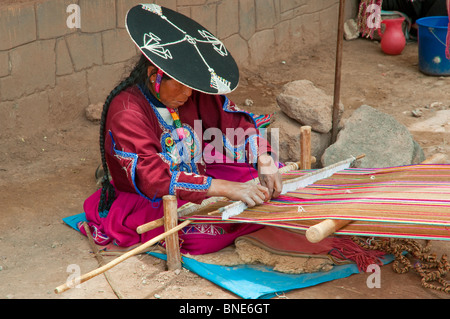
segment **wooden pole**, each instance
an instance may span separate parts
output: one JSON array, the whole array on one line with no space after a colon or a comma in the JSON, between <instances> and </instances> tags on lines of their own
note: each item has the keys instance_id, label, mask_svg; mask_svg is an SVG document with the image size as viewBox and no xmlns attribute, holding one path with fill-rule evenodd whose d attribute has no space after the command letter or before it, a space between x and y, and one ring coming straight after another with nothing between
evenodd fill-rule
<instances>
[{"instance_id":1,"label":"wooden pole","mask_svg":"<svg viewBox=\"0 0 450 319\"><path fill-rule=\"evenodd\" d=\"M346 220L337 220L327 219L313 226L309 227L305 234L308 241L312 243L317 243L336 232L338 230L349 224L352 221Z\"/></svg>"},{"instance_id":2,"label":"wooden pole","mask_svg":"<svg viewBox=\"0 0 450 319\"><path fill-rule=\"evenodd\" d=\"M300 129L300 156L301 168L302 170L311 169L311 127L309 126L302 126Z\"/></svg>"},{"instance_id":3,"label":"wooden pole","mask_svg":"<svg viewBox=\"0 0 450 319\"><path fill-rule=\"evenodd\" d=\"M166 237L165 241L166 245L167 263L168 270L172 270L181 269L181 258L178 232L174 232ZM177 200L175 196L171 195L163 196L164 214L164 224L166 233L178 225Z\"/></svg>"},{"instance_id":4,"label":"wooden pole","mask_svg":"<svg viewBox=\"0 0 450 319\"><path fill-rule=\"evenodd\" d=\"M164 218L161 218L145 224L144 224L138 227L137 228L136 230L138 234L142 234L146 232L162 226L164 225Z\"/></svg>"},{"instance_id":5,"label":"wooden pole","mask_svg":"<svg viewBox=\"0 0 450 319\"><path fill-rule=\"evenodd\" d=\"M334 93L334 97L332 119L332 129L331 144L335 143L336 141L338 131L339 119L340 92L341 80L342 51L343 47L344 28L345 0L340 0L339 11L338 29L336 51L335 74Z\"/></svg>"},{"instance_id":6,"label":"wooden pole","mask_svg":"<svg viewBox=\"0 0 450 319\"><path fill-rule=\"evenodd\" d=\"M191 220L187 220L168 231L162 234L157 236L143 244L125 253L119 257L104 265L92 271L67 282L66 283L55 288L55 293L61 293L76 286L78 284L80 284L99 275L112 268L118 264L133 256L144 252L150 247L172 234L177 232L192 222Z\"/></svg>"}]
</instances>

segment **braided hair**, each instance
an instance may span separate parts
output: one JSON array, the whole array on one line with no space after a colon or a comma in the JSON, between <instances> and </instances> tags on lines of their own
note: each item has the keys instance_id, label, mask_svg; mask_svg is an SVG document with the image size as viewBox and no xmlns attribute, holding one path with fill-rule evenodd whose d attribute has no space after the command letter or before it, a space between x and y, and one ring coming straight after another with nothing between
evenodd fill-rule
<instances>
[{"instance_id":1,"label":"braided hair","mask_svg":"<svg viewBox=\"0 0 450 319\"><path fill-rule=\"evenodd\" d=\"M119 83L110 93L106 99L103 107L100 124L100 150L102 165L104 172L101 194L98 210L101 217L106 217L115 198L115 190L110 181L110 175L106 160L105 151L105 133L106 120L109 108L112 101L120 92L134 85L144 84L148 86L149 77L147 73L148 67L154 65L142 54L129 75L129 76ZM154 73L156 73L155 69Z\"/></svg>"}]
</instances>

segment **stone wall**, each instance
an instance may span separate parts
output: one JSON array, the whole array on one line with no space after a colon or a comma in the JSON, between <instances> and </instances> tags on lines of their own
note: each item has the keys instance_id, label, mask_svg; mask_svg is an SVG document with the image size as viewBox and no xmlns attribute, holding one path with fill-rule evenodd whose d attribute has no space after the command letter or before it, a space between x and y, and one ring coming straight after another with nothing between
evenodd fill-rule
<instances>
[{"instance_id":1,"label":"stone wall","mask_svg":"<svg viewBox=\"0 0 450 319\"><path fill-rule=\"evenodd\" d=\"M128 0L9 0L0 5L0 138L14 137L26 137L57 125L66 124L83 114L88 105L103 102L108 93L126 73L138 54L124 27L124 20L127 9L143 1ZM197 20L224 42L240 66L255 66L279 59L292 50L314 45L322 41L331 39L334 48L338 15L338 0L158 0L156 3L178 11ZM80 10L80 27L68 28L68 19L75 11L67 9L71 4L76 4Z\"/></svg>"}]
</instances>

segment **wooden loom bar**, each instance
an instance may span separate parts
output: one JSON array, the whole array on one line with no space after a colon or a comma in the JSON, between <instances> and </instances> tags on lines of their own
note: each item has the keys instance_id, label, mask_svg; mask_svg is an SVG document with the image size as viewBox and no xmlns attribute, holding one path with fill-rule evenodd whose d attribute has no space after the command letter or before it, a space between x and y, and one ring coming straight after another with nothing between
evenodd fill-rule
<instances>
[{"instance_id":1,"label":"wooden loom bar","mask_svg":"<svg viewBox=\"0 0 450 319\"><path fill-rule=\"evenodd\" d=\"M158 219L142 225L138 227L137 227L136 231L138 234L142 234L146 232L162 226L164 225L164 217L159 219Z\"/></svg>"}]
</instances>

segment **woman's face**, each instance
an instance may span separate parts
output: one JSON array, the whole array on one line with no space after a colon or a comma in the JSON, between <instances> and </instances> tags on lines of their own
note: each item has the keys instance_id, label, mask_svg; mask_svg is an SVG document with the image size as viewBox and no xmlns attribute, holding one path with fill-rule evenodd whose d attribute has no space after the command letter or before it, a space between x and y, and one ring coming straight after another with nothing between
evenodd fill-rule
<instances>
[{"instance_id":1,"label":"woman's face","mask_svg":"<svg viewBox=\"0 0 450 319\"><path fill-rule=\"evenodd\" d=\"M170 108L176 109L181 106L185 104L185 103L192 93L192 89L186 86L175 80L171 79L162 80L160 87L160 101L166 106ZM152 74L156 69L152 66L148 68L148 74L150 78L149 88L156 97L155 85L156 81L156 74Z\"/></svg>"}]
</instances>

